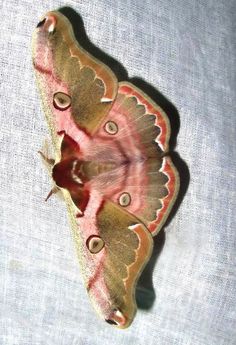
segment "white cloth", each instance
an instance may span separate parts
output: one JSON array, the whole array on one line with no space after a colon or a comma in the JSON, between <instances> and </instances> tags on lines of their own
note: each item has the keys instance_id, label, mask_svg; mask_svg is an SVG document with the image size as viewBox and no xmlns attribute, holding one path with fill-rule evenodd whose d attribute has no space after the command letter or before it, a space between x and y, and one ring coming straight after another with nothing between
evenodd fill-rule
<instances>
[{"instance_id":1,"label":"white cloth","mask_svg":"<svg viewBox=\"0 0 236 345\"><path fill-rule=\"evenodd\" d=\"M113 0L67 1L66 3L82 16L88 36L93 43L122 64L130 77L142 78L167 97L178 109L180 121L176 150L187 165L180 164L183 181L189 169L190 181L187 191L177 212L165 228L165 244L163 234L157 239L156 252L152 281L156 297L154 301L150 290L150 308L145 310L139 309L131 327L125 331L116 329L99 319L93 311L83 285L64 205L58 198L51 198L47 203L43 202L51 187L51 182L37 153L48 133L35 84L31 60L31 35L36 25L44 13L64 5L62 1L3 0L1 4L0 67L1 78L0 107L0 167L1 208L0 217L0 344L7 345L122 345L231 345L236 344L236 264L235 260L236 242L236 100L235 91L236 41L234 36L236 4L234 0L223 1L217 0L200 1L176 0ZM150 288L151 278L149 273L142 278L143 287ZM122 77L126 74L112 61L115 69ZM182 194L186 188L187 182L183 182ZM148 296L148 291L142 290L143 296Z\"/></svg>"}]
</instances>

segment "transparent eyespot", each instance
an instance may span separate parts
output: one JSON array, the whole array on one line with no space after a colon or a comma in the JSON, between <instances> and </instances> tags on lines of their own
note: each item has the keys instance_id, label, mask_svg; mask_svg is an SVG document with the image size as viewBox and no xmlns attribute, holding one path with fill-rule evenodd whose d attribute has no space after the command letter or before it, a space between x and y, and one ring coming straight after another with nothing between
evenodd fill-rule
<instances>
[{"instance_id":1,"label":"transparent eyespot","mask_svg":"<svg viewBox=\"0 0 236 345\"><path fill-rule=\"evenodd\" d=\"M63 111L67 110L70 107L71 103L71 97L68 95L62 92L58 92L54 94L53 99L53 104L56 109Z\"/></svg>"},{"instance_id":2,"label":"transparent eyespot","mask_svg":"<svg viewBox=\"0 0 236 345\"><path fill-rule=\"evenodd\" d=\"M110 121L106 122L106 123L104 128L107 133L111 135L115 135L118 131L118 126L115 122L111 121Z\"/></svg>"},{"instance_id":3,"label":"transparent eyespot","mask_svg":"<svg viewBox=\"0 0 236 345\"><path fill-rule=\"evenodd\" d=\"M119 204L124 207L128 207L126 206L130 205L131 201L131 197L129 193L125 192L121 194L119 198Z\"/></svg>"},{"instance_id":4,"label":"transparent eyespot","mask_svg":"<svg viewBox=\"0 0 236 345\"><path fill-rule=\"evenodd\" d=\"M92 254L96 254L100 252L104 246L105 244L103 240L98 236L94 235L92 235L87 239L86 244L88 249Z\"/></svg>"}]
</instances>

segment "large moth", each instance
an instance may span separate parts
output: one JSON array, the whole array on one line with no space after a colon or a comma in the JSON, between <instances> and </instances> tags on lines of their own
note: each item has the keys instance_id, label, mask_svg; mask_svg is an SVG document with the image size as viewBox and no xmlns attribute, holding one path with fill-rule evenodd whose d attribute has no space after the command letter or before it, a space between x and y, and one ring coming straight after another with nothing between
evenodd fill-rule
<instances>
[{"instance_id":1,"label":"large moth","mask_svg":"<svg viewBox=\"0 0 236 345\"><path fill-rule=\"evenodd\" d=\"M179 185L178 174L168 154L168 145L170 134L170 124L165 112L145 94L129 82L118 82L114 74L108 67L85 51L76 40L69 20L59 12L53 11L46 14L37 26L33 36L33 63L46 117L50 129L55 158L43 157L49 165L54 185L53 191L60 190L66 202L70 218L83 277L87 291L96 310L105 321L120 328L127 328L132 321L136 312L135 291L136 282L151 255L153 246L153 236L158 233L166 219L177 196Z\"/></svg>"}]
</instances>

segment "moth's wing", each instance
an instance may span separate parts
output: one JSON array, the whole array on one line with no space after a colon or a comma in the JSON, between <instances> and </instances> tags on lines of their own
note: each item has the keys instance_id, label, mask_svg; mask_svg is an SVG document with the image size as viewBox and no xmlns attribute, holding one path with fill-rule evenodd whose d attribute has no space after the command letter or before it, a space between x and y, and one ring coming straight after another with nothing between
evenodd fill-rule
<instances>
[{"instance_id":1,"label":"moth's wing","mask_svg":"<svg viewBox=\"0 0 236 345\"><path fill-rule=\"evenodd\" d=\"M101 166L95 162L87 162L80 159L80 148L70 137L64 134L61 145L61 161L55 164L52 170L52 177L64 194L68 207L85 282L89 294L93 303L100 314L108 323L112 323L121 328L128 327L135 315L136 307L134 293L137 280L151 254L153 242L151 234L143 223L135 216L115 202L109 200L100 188L96 189L94 185L100 186L97 179L83 179L87 164L89 169L99 174ZM100 246L98 252L96 245Z\"/></svg>"},{"instance_id":2,"label":"moth's wing","mask_svg":"<svg viewBox=\"0 0 236 345\"><path fill-rule=\"evenodd\" d=\"M107 322L125 328L132 322L136 308L134 293L137 279L151 254L153 243L150 231L157 231L166 217L175 198L178 187L178 176L169 157L163 157L167 150L169 135L169 124L166 115L147 96L130 84L126 83L119 84L119 92L117 97L118 82L110 69L83 50L76 41L69 21L60 12L49 12L38 26L34 34L33 53L34 66L56 152L56 163L52 170L53 179L62 190L67 203L86 286L93 302L99 312ZM131 196L131 202L122 206L120 200L125 191Z\"/></svg>"},{"instance_id":3,"label":"moth's wing","mask_svg":"<svg viewBox=\"0 0 236 345\"><path fill-rule=\"evenodd\" d=\"M102 121L109 111L116 96L118 84L115 75L108 67L85 51L76 41L71 24L67 18L59 12L55 11L46 13L44 18L38 25L33 36L33 61L38 83L42 97L44 109L50 126L52 131L54 142L59 148L57 132L69 130L72 121L75 125L75 130L81 129L90 136L98 128ZM55 104L55 95L59 92L69 96L70 103L68 108L59 109Z\"/></svg>"},{"instance_id":4,"label":"moth's wing","mask_svg":"<svg viewBox=\"0 0 236 345\"><path fill-rule=\"evenodd\" d=\"M69 193L67 198L76 243L86 287L92 302L99 314L104 320L121 328L125 328L129 326L133 319L136 311L135 292L136 283L138 278L151 255L153 244L153 240L151 235L147 228L138 219L116 204L101 198L97 193L93 191L83 217L78 218L76 215L77 210L71 202ZM98 244L97 238L102 243L101 248L97 253L90 252L91 242L95 239Z\"/></svg>"},{"instance_id":5,"label":"moth's wing","mask_svg":"<svg viewBox=\"0 0 236 345\"><path fill-rule=\"evenodd\" d=\"M100 151L103 144L105 156L109 157L109 149L116 161L120 161L121 163L118 169L104 176L103 179L107 180L106 184L100 179L96 188L101 188L107 197L117 204L124 193L128 194L131 202L126 206L126 210L141 219L152 233L154 235L158 232L165 221L172 207L177 195L179 188L179 178L178 173L168 153L168 147L170 135L170 126L168 118L164 111L145 94L133 85L127 82L123 82L119 84L118 94L111 110L96 134L98 143L100 139ZM116 133L109 133L105 130L110 123L115 123ZM106 188L99 186L99 183L106 185Z\"/></svg>"}]
</instances>

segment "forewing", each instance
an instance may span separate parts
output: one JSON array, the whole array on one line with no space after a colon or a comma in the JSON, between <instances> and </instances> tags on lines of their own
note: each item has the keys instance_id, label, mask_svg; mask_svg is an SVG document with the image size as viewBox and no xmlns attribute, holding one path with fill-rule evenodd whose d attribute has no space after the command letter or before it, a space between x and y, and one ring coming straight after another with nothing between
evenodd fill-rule
<instances>
[{"instance_id":1,"label":"forewing","mask_svg":"<svg viewBox=\"0 0 236 345\"><path fill-rule=\"evenodd\" d=\"M71 208L70 199L68 203L70 211L79 257L82 263L83 271L86 287L95 308L105 321L120 328L125 328L129 326L133 319L136 311L135 290L136 283L138 278L151 255L153 244L152 236L146 227L134 216L127 212L122 208L112 202L103 200L94 192L91 196L83 217L79 218L76 217L76 209ZM95 239L103 242L102 248L96 253L90 251L90 244ZM80 227L83 231L79 231Z\"/></svg>"},{"instance_id":2,"label":"forewing","mask_svg":"<svg viewBox=\"0 0 236 345\"><path fill-rule=\"evenodd\" d=\"M58 11L47 13L34 32L33 41L33 62L36 73L38 83L42 97L44 109L56 144L58 139L56 133L62 130L67 132L72 121L75 125L74 131L78 128L83 130L87 135L91 135L99 126L111 107L117 92L117 81L112 71L106 66L88 53L77 43L69 20ZM68 97L66 103L63 99L63 94Z\"/></svg>"}]
</instances>

